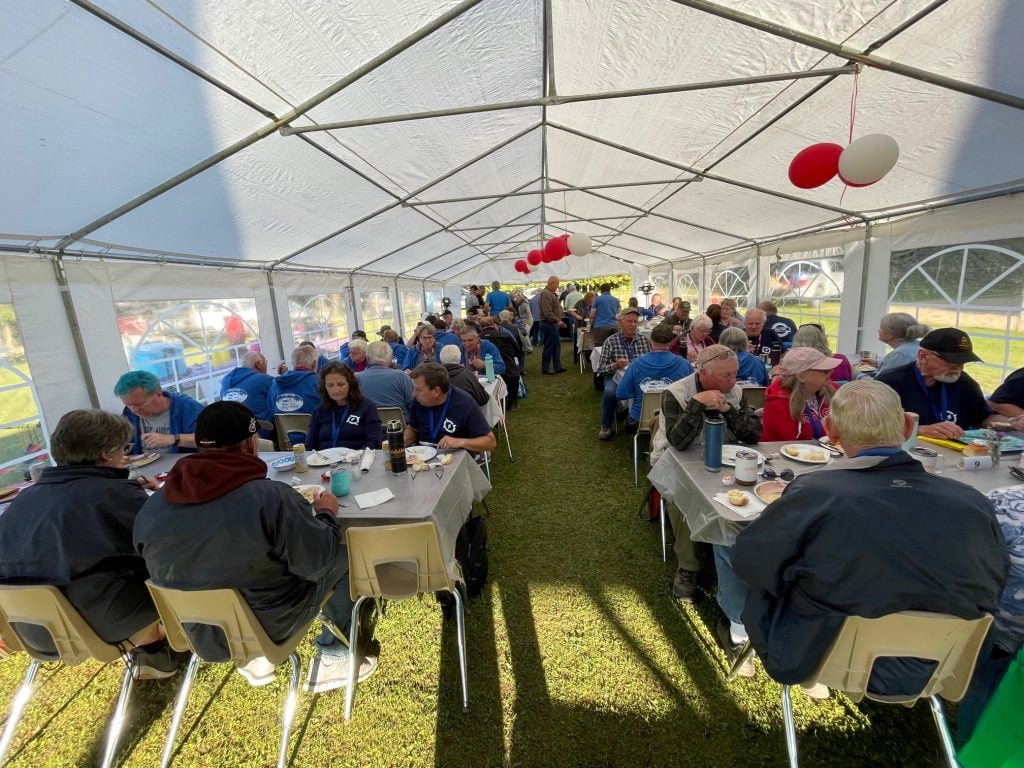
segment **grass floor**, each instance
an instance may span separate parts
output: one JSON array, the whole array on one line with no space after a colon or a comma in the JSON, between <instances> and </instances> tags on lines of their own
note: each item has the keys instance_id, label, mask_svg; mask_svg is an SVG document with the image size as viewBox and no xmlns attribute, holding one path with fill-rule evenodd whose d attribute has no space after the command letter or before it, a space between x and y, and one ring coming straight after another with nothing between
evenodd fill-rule
<instances>
[{"instance_id":1,"label":"grass floor","mask_svg":"<svg viewBox=\"0 0 1024 768\"><path fill-rule=\"evenodd\" d=\"M431 599L391 604L376 628L382 649L379 672L359 688L352 721L343 724L343 691L301 696L290 754L293 766L581 766L785 766L779 688L760 671L755 679L725 680L725 659L714 643L713 568L708 557L704 592L695 606L679 604L668 593L674 565L661 562L656 528L637 517L642 491L633 486L629 438L621 435L606 444L597 441L599 399L589 373L539 376L539 351L530 356L529 398L510 416L514 464L500 447L493 463L494 490L488 498L491 579L483 595L472 600L467 615L471 711L461 710L454 634ZM276 759L285 667L274 685L256 690L224 665L201 667L179 737L175 766L270 766ZM935 766L934 730L926 707L855 706L841 696L816 704L797 692L794 696L804 766ZM11 767L95 765L118 686L119 666L90 664L47 671L14 741ZM124 766L157 766L179 679L137 684L120 758ZM26 666L23 655L0 662L0 701L9 702ZM309 643L300 649L305 664L310 658ZM572 362L567 344L562 359Z\"/></svg>"}]
</instances>

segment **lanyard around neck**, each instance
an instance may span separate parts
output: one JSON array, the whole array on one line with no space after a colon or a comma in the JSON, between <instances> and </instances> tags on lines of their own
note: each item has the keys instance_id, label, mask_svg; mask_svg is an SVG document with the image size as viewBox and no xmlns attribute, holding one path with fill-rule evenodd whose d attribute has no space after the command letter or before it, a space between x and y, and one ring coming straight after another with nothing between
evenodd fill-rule
<instances>
[{"instance_id":1,"label":"lanyard around neck","mask_svg":"<svg viewBox=\"0 0 1024 768\"><path fill-rule=\"evenodd\" d=\"M338 440L341 429L343 427L347 420L349 412L349 407L347 404L341 412L341 421L339 424L336 411L332 413L332 436L331 447L338 447Z\"/></svg>"},{"instance_id":2,"label":"lanyard around neck","mask_svg":"<svg viewBox=\"0 0 1024 768\"><path fill-rule=\"evenodd\" d=\"M921 389L934 417L936 422L948 421L948 402L946 384L937 380L940 393L940 404L938 408L935 405L930 396L929 390L919 369L915 362L914 367L915 377Z\"/></svg>"},{"instance_id":3,"label":"lanyard around neck","mask_svg":"<svg viewBox=\"0 0 1024 768\"><path fill-rule=\"evenodd\" d=\"M452 390L449 388L443 407L440 412L438 422L435 427L435 412L438 406L433 406L428 409L429 429L430 441L436 444L441 430L443 426L450 404L452 394Z\"/></svg>"}]
</instances>

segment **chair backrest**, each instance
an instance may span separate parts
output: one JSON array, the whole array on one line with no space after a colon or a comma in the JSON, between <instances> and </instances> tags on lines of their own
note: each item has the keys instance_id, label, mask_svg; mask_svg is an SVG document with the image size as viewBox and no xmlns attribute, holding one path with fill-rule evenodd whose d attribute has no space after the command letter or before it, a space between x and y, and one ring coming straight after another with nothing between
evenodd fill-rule
<instances>
[{"instance_id":1,"label":"chair backrest","mask_svg":"<svg viewBox=\"0 0 1024 768\"><path fill-rule=\"evenodd\" d=\"M756 410L764 407L765 403L765 397L766 387L760 387L755 386L751 387L742 387L743 398L751 408Z\"/></svg>"},{"instance_id":2,"label":"chair backrest","mask_svg":"<svg viewBox=\"0 0 1024 768\"><path fill-rule=\"evenodd\" d=\"M407 524L348 528L346 534L349 562L350 593L353 600L361 596L401 599L420 593L454 589L442 555L436 527L432 521Z\"/></svg>"},{"instance_id":3,"label":"chair backrest","mask_svg":"<svg viewBox=\"0 0 1024 768\"><path fill-rule=\"evenodd\" d=\"M914 611L905 611L872 619L848 616L817 672L815 680L835 689L842 690L856 703L865 698L892 703L912 704L919 698L937 694L950 701L959 701L963 696L971 679L977 657L992 620L991 614L975 620L967 620L945 614ZM868 692L867 686L875 660L884 657L901 657L934 660L938 663L922 693L908 696L880 696Z\"/></svg>"},{"instance_id":4,"label":"chair backrest","mask_svg":"<svg viewBox=\"0 0 1024 768\"><path fill-rule=\"evenodd\" d=\"M650 433L652 430L652 423L657 421L657 415L661 407L663 389L656 391L644 392L642 406L639 421L638 433Z\"/></svg>"},{"instance_id":5,"label":"chair backrest","mask_svg":"<svg viewBox=\"0 0 1024 768\"><path fill-rule=\"evenodd\" d=\"M271 440L263 438L258 438L258 451L262 453L267 452L274 452L275 448L274 444Z\"/></svg>"},{"instance_id":6,"label":"chair backrest","mask_svg":"<svg viewBox=\"0 0 1024 768\"><path fill-rule=\"evenodd\" d=\"M183 625L192 623L218 627L224 634L232 661L239 667L258 657L263 656L275 665L286 659L306 634L308 624L281 644L275 644L269 637L239 592L234 589L217 589L186 591L158 586L149 579L147 586L164 624L171 647L179 651L189 650L203 657Z\"/></svg>"},{"instance_id":7,"label":"chair backrest","mask_svg":"<svg viewBox=\"0 0 1024 768\"><path fill-rule=\"evenodd\" d=\"M583 338L581 352L586 353L592 351L594 347L594 330L586 330L582 332Z\"/></svg>"},{"instance_id":8,"label":"chair backrest","mask_svg":"<svg viewBox=\"0 0 1024 768\"><path fill-rule=\"evenodd\" d=\"M311 416L310 414L300 413L276 413L274 418L279 449L283 451L291 450L292 444L288 433L300 432L304 435L307 433Z\"/></svg>"},{"instance_id":9,"label":"chair backrest","mask_svg":"<svg viewBox=\"0 0 1024 768\"><path fill-rule=\"evenodd\" d=\"M401 408L390 406L377 406L378 414L382 425L382 429L386 429L387 422L393 420L401 420L403 432L406 425L406 420Z\"/></svg>"},{"instance_id":10,"label":"chair backrest","mask_svg":"<svg viewBox=\"0 0 1024 768\"><path fill-rule=\"evenodd\" d=\"M24 586L2 585L0 589L0 635L12 650L23 650L33 658L45 661L54 661L53 655L39 652L20 638L14 624L30 624L44 628L50 635L61 661L72 666L88 659L95 659L104 663L112 661L122 656L118 648L103 641L91 628L58 588L51 586Z\"/></svg>"}]
</instances>

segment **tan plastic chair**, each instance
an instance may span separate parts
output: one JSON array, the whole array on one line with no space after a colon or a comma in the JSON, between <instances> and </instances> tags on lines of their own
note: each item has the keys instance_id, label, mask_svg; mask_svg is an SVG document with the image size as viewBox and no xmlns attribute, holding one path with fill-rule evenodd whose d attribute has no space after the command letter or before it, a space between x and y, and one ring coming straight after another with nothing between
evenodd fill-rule
<instances>
[{"instance_id":1,"label":"tan plastic chair","mask_svg":"<svg viewBox=\"0 0 1024 768\"><path fill-rule=\"evenodd\" d=\"M301 432L304 436L308 431L311 415L303 413L276 413L274 419L278 446L281 451L287 451L292 449L292 444L289 436L289 432Z\"/></svg>"},{"instance_id":2,"label":"tan plastic chair","mask_svg":"<svg viewBox=\"0 0 1024 768\"><path fill-rule=\"evenodd\" d=\"M579 362L581 375L585 369L585 362L589 357L594 347L594 334L593 330L582 331L583 339L579 354Z\"/></svg>"},{"instance_id":3,"label":"tan plastic chair","mask_svg":"<svg viewBox=\"0 0 1024 768\"><path fill-rule=\"evenodd\" d=\"M662 391L644 393L638 428L633 440L634 478L634 484L638 487L638 458L639 454L638 445L639 439L642 435L646 435L652 440L652 422L657 424L657 416L661 409Z\"/></svg>"},{"instance_id":4,"label":"tan plastic chair","mask_svg":"<svg viewBox=\"0 0 1024 768\"><path fill-rule=\"evenodd\" d=\"M847 618L814 676L803 685L819 683L843 692L856 703L866 698L874 701L912 706L921 698L928 698L934 720L949 768L958 768L955 751L940 699L956 702L962 699L970 682L978 655L992 622L991 614L975 620L967 620L945 614L914 611L906 611L871 619L853 616ZM907 696L882 696L868 692L868 684L875 661L885 657L919 658L939 662L921 693ZM790 685L782 685L782 696L787 747L790 768L798 768L796 732L792 709ZM751 653L749 640L731 669L736 670Z\"/></svg>"},{"instance_id":5,"label":"tan plastic chair","mask_svg":"<svg viewBox=\"0 0 1024 768\"><path fill-rule=\"evenodd\" d=\"M22 715L34 691L34 679L41 663L59 661L70 666L91 659L106 663L122 659L122 649L105 642L97 635L62 593L54 586L8 586L0 586L0 633L10 650L24 650L32 659L22 683L14 699L0 743L0 764L4 760ZM106 768L113 764L123 725L134 678L138 664L133 642L128 640L132 650L128 652L119 694L111 720L101 765ZM21 639L13 623L37 625L49 633L57 650L56 654L39 653ZM150 632L152 624L135 635L140 638Z\"/></svg>"},{"instance_id":6,"label":"tan plastic chair","mask_svg":"<svg viewBox=\"0 0 1024 768\"><path fill-rule=\"evenodd\" d=\"M749 406L755 410L764 408L765 403L765 397L766 387L751 386L742 388L743 397Z\"/></svg>"},{"instance_id":7,"label":"tan plastic chair","mask_svg":"<svg viewBox=\"0 0 1024 768\"><path fill-rule=\"evenodd\" d=\"M468 710L468 694L463 595L450 576L441 550L436 527L432 521L398 525L349 528L346 532L349 561L350 595L355 604L352 610L353 626L358 626L359 610L366 599L403 599L419 594L445 591L453 595L456 604L457 636L463 703L463 708ZM352 632L349 677L344 719L350 719L357 681L358 653L358 633Z\"/></svg>"},{"instance_id":8,"label":"tan plastic chair","mask_svg":"<svg viewBox=\"0 0 1024 768\"><path fill-rule=\"evenodd\" d=\"M268 636L248 605L236 589L219 589L186 591L161 587L147 580L147 586L165 626L171 647L179 651L190 650L192 654L177 700L160 767L166 768L170 763L174 743L201 657L184 628L186 622L220 627L226 639L232 663L238 668L262 656L276 666L287 659L291 662L291 677L283 714L282 734L277 766L284 768L291 729L296 708L300 675L300 661L295 649L305 636L312 622L305 625L283 643L275 644Z\"/></svg>"},{"instance_id":9,"label":"tan plastic chair","mask_svg":"<svg viewBox=\"0 0 1024 768\"><path fill-rule=\"evenodd\" d=\"M406 420L400 407L389 406L377 406L378 414L382 425L386 428L387 422L393 420L399 420L402 424L403 433L406 426Z\"/></svg>"}]
</instances>

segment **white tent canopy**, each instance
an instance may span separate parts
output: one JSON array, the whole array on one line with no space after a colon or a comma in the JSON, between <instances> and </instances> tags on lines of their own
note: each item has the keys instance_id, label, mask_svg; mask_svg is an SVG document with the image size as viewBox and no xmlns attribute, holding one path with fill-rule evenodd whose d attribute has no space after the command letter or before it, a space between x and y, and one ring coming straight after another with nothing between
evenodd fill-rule
<instances>
[{"instance_id":1,"label":"white tent canopy","mask_svg":"<svg viewBox=\"0 0 1024 768\"><path fill-rule=\"evenodd\" d=\"M782 258L839 258L845 268L839 346L858 349L885 308L892 251L1024 236L1018 193L1024 186L1024 97L1023 4L1012 0L865 0L795 3L788 0L489 0L313 3L278 0L36 0L0 4L0 164L5 174L0 190L0 303L12 302L43 411L51 420L72 405L110 404L109 386L128 361L117 353L125 332L119 302L251 299L263 349L282 356L293 344L291 299L330 293L353 328L364 323L369 293L386 294L396 326L410 324L404 307L432 310L432 298L468 282L522 281L512 263L553 235L581 230L593 236L595 252L541 267L531 279L631 272L637 281L654 277L672 293L689 284L705 302L726 266L743 270L750 297L768 295L773 262ZM816 141L848 142L853 87L860 89L852 134L890 133L902 147L897 168L873 187L845 189L838 179L811 191L791 186L786 169L795 152ZM67 369L83 360L83 383L54 382L55 361Z\"/></svg>"}]
</instances>

